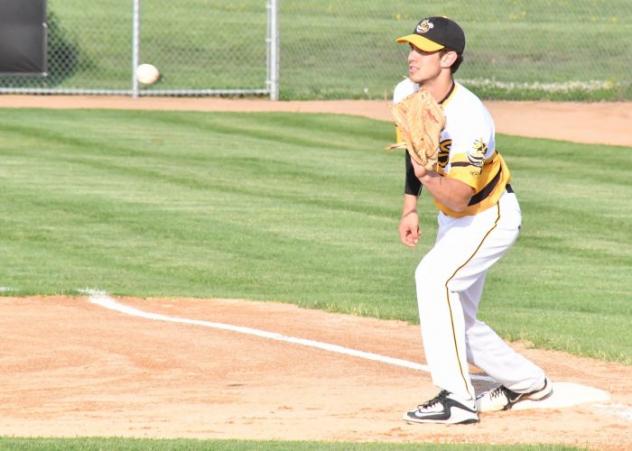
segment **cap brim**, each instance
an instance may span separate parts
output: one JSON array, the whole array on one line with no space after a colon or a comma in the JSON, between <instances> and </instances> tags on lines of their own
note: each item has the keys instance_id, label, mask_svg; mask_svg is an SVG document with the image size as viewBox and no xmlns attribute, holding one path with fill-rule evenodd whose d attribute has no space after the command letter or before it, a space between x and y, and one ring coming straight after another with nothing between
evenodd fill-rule
<instances>
[{"instance_id":1,"label":"cap brim","mask_svg":"<svg viewBox=\"0 0 632 451\"><path fill-rule=\"evenodd\" d=\"M440 50L446 47L441 44L435 42L417 34L410 34L396 39L396 42L402 44L409 43L422 50L428 52L432 52Z\"/></svg>"}]
</instances>

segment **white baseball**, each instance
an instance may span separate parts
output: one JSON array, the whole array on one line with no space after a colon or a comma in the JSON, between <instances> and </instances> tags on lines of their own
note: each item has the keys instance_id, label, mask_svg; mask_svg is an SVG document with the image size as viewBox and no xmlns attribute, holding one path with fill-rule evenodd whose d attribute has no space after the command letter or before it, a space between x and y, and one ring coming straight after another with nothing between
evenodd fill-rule
<instances>
[{"instance_id":1,"label":"white baseball","mask_svg":"<svg viewBox=\"0 0 632 451\"><path fill-rule=\"evenodd\" d=\"M136 76L139 82L145 85L150 85L156 82L160 78L160 73L154 65L150 64L142 64L137 67L136 72Z\"/></svg>"}]
</instances>

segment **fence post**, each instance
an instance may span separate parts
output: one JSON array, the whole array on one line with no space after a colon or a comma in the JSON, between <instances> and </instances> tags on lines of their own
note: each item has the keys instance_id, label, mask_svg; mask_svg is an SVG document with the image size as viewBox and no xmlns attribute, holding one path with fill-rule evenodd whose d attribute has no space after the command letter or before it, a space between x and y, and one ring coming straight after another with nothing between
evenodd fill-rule
<instances>
[{"instance_id":1,"label":"fence post","mask_svg":"<svg viewBox=\"0 0 632 451\"><path fill-rule=\"evenodd\" d=\"M270 100L277 101L279 98L279 59L280 55L279 48L279 35L278 12L278 4L280 0L268 0L267 8L268 10L268 17L267 56L268 61L267 76L267 83L270 93Z\"/></svg>"},{"instance_id":2,"label":"fence post","mask_svg":"<svg viewBox=\"0 0 632 451\"><path fill-rule=\"evenodd\" d=\"M140 0L133 0L132 35L132 97L136 99L139 95L139 83L136 76L136 70L139 64L140 60Z\"/></svg>"}]
</instances>

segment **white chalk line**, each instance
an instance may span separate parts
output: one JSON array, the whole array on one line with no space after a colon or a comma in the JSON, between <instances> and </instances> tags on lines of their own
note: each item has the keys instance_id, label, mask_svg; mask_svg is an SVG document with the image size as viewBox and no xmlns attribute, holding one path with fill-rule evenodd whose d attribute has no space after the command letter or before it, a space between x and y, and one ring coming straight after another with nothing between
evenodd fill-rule
<instances>
[{"instance_id":1,"label":"white chalk line","mask_svg":"<svg viewBox=\"0 0 632 451\"><path fill-rule=\"evenodd\" d=\"M145 319L198 326L255 336L262 338L299 345L382 363L390 365L430 373L428 366L411 361L353 349L333 344L280 334L275 332L223 323L183 318L144 311L121 303L102 291L90 289L79 290L88 296L91 303L113 311ZM606 402L612 398L608 392L595 388L579 384L564 382L554 382L555 391L553 396L547 400L535 402L531 401L524 401L516 405L513 409L550 408L569 407L585 403ZM495 380L489 376L471 375L472 380L492 382ZM628 419L631 414L630 410L622 409L618 416Z\"/></svg>"},{"instance_id":2,"label":"white chalk line","mask_svg":"<svg viewBox=\"0 0 632 451\"><path fill-rule=\"evenodd\" d=\"M275 332L223 323L183 318L148 312L122 304L103 292L92 290L80 290L84 293L89 295L90 302L111 310L130 315L147 319L199 326L249 335L308 347L383 363L390 365L419 371L430 372L429 368L425 365L410 361L353 349L334 344L280 334ZM471 375L474 380L493 381L489 376Z\"/></svg>"},{"instance_id":3,"label":"white chalk line","mask_svg":"<svg viewBox=\"0 0 632 451\"><path fill-rule=\"evenodd\" d=\"M608 403L610 404L596 404L595 407L600 410L600 412L612 415L618 416L628 421L632 422L632 410L628 405L622 404Z\"/></svg>"}]
</instances>

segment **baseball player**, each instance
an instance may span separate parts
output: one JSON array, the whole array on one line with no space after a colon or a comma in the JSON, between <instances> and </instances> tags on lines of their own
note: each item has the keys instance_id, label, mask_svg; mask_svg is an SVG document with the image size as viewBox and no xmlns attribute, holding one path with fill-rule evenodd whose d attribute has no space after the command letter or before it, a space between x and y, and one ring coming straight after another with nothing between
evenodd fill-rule
<instances>
[{"instance_id":1,"label":"baseball player","mask_svg":"<svg viewBox=\"0 0 632 451\"><path fill-rule=\"evenodd\" d=\"M540 400L552 395L552 385L543 370L513 350L487 325L476 317L487 272L508 250L518 238L521 222L521 213L517 198L509 183L511 174L503 158L496 148L494 122L482 102L464 86L454 81L453 75L463 60L465 37L463 30L456 22L444 17L429 17L421 20L411 34L398 38L396 42L410 45L408 57L408 77L395 87L393 102L397 103L423 86L442 107L447 122L440 135L438 163L429 171L405 154L405 191L399 233L403 244L414 248L420 237L417 203L422 187L431 195L438 210L438 230L435 244L422 259L415 272L416 290L424 348L433 383L441 390L437 396L404 414L405 421L423 423L474 423L479 421L479 412L508 409L523 399ZM477 397L471 382L468 363L476 365L499 383L498 387Z\"/></svg>"}]
</instances>

